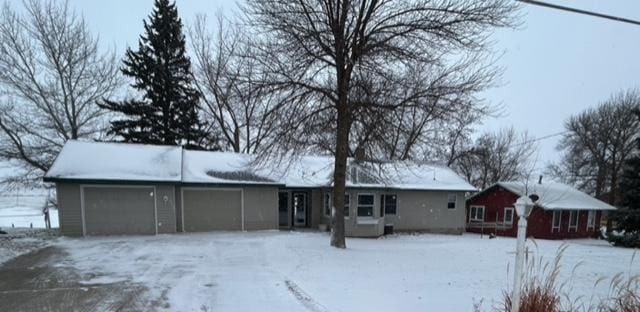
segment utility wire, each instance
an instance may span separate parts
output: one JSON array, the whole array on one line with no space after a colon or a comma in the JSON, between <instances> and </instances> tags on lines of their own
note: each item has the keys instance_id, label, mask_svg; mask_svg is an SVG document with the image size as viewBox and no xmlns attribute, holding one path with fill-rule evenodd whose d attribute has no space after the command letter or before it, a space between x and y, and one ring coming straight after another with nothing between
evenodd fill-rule
<instances>
[{"instance_id":1,"label":"utility wire","mask_svg":"<svg viewBox=\"0 0 640 312\"><path fill-rule=\"evenodd\" d=\"M583 10L565 6L558 5L540 1L534 0L515 0L517 1L534 5L555 9L569 12L591 16L607 19L620 22L632 24L640 26L640 21L630 19L611 15L604 14L596 12Z\"/></svg>"},{"instance_id":2,"label":"utility wire","mask_svg":"<svg viewBox=\"0 0 640 312\"><path fill-rule=\"evenodd\" d=\"M556 133L536 138L531 139L526 141L517 143L509 146L512 147L518 147L524 145L551 138L563 135L569 132L570 131L564 131Z\"/></svg>"}]
</instances>

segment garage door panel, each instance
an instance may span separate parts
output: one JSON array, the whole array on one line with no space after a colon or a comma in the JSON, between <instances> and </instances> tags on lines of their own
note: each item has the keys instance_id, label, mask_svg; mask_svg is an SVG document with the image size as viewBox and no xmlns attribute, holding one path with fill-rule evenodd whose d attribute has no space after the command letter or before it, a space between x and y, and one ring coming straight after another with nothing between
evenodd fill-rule
<instances>
[{"instance_id":1,"label":"garage door panel","mask_svg":"<svg viewBox=\"0 0 640 312\"><path fill-rule=\"evenodd\" d=\"M135 188L115 187L85 187L83 190L84 210L85 230L87 235L109 235L132 234L155 234L155 196L153 187L139 187Z\"/></svg>"},{"instance_id":2,"label":"garage door panel","mask_svg":"<svg viewBox=\"0 0 640 312\"><path fill-rule=\"evenodd\" d=\"M222 190L200 189L183 189L183 196L184 229L188 232L213 231L222 230L227 231L238 230L242 229L242 221L241 210L242 194L240 190Z\"/></svg>"}]
</instances>

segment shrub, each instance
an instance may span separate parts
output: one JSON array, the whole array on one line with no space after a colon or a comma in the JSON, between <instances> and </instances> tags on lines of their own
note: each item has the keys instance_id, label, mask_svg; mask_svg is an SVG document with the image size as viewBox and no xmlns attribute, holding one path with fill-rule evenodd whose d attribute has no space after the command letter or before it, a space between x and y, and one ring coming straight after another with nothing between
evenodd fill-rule
<instances>
[{"instance_id":1,"label":"shrub","mask_svg":"<svg viewBox=\"0 0 640 312\"><path fill-rule=\"evenodd\" d=\"M615 246L633 248L640 248L640 232L627 232L623 233L611 233L607 236L607 240Z\"/></svg>"},{"instance_id":2,"label":"shrub","mask_svg":"<svg viewBox=\"0 0 640 312\"><path fill-rule=\"evenodd\" d=\"M611 216L612 220L616 222L618 230L629 232L636 232L640 231L640 209L621 209L614 212Z\"/></svg>"}]
</instances>

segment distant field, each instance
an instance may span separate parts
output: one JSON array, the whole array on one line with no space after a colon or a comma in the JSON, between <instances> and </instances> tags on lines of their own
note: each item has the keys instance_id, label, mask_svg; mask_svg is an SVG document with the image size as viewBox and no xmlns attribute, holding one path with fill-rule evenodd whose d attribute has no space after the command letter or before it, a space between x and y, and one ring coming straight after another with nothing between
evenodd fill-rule
<instances>
[{"instance_id":1,"label":"distant field","mask_svg":"<svg viewBox=\"0 0 640 312\"><path fill-rule=\"evenodd\" d=\"M12 194L0 193L0 228L17 227L24 227L45 228L43 210L44 205L47 199L47 193L38 193L33 190L24 190L18 194ZM58 217L57 210L53 209L50 211L51 227L58 227ZM36 190L41 192L43 190Z\"/></svg>"},{"instance_id":2,"label":"distant field","mask_svg":"<svg viewBox=\"0 0 640 312\"><path fill-rule=\"evenodd\" d=\"M21 227L45 228L44 216L42 211L49 195L48 190L39 188L31 189L24 188L18 189L10 189L0 184L0 228ZM13 169L8 163L0 163L0 178L12 173ZM58 227L58 217L57 210L53 209L50 211L51 227ZM55 192L50 195L55 197Z\"/></svg>"}]
</instances>

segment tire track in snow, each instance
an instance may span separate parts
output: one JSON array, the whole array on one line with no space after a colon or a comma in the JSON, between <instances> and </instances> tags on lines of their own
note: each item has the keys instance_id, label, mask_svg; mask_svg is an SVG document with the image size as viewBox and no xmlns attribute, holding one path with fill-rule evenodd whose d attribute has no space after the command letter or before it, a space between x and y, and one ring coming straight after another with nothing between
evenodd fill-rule
<instances>
[{"instance_id":1,"label":"tire track in snow","mask_svg":"<svg viewBox=\"0 0 640 312\"><path fill-rule=\"evenodd\" d=\"M299 287L296 283L290 280L286 279L285 282L287 288L302 305L310 311L317 312L329 312L329 310L325 307L316 301Z\"/></svg>"}]
</instances>

